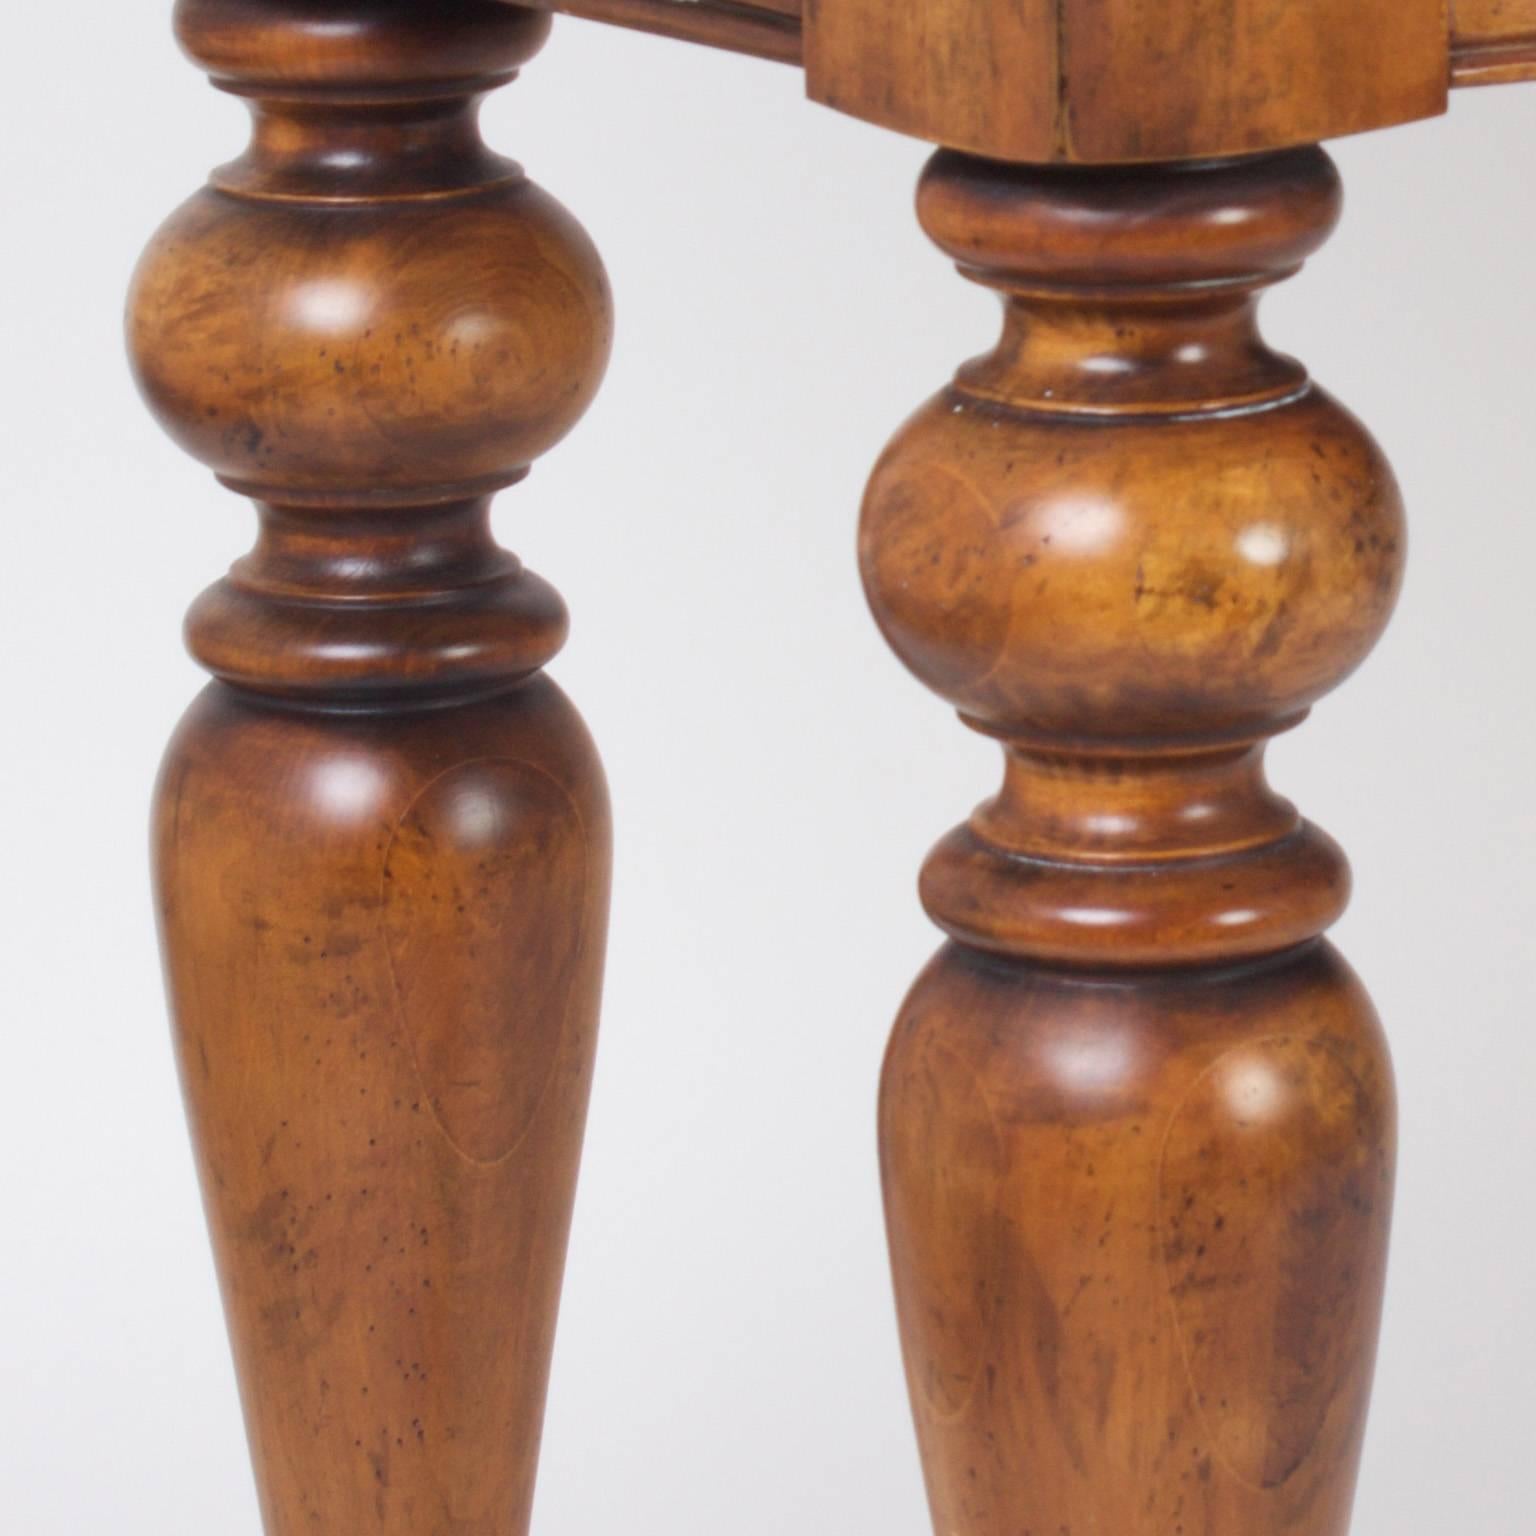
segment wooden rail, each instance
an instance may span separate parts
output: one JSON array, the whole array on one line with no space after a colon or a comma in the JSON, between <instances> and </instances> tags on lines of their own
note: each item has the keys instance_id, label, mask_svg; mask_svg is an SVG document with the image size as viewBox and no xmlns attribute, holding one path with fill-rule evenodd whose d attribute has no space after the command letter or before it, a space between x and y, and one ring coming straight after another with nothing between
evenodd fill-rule
<instances>
[{"instance_id":1,"label":"wooden rail","mask_svg":"<svg viewBox=\"0 0 1536 1536\"><path fill-rule=\"evenodd\" d=\"M534 7L798 66L803 62L801 12L797 0L763 0L750 4L727 3L723 0L530 0Z\"/></svg>"},{"instance_id":2,"label":"wooden rail","mask_svg":"<svg viewBox=\"0 0 1536 1536\"><path fill-rule=\"evenodd\" d=\"M526 0L533 7L795 65L803 65L805 20L801 0L750 0L744 4L726 0ZM1456 88L1536 80L1536 0L1460 0L1452 19L1449 46L1450 84Z\"/></svg>"},{"instance_id":3,"label":"wooden rail","mask_svg":"<svg viewBox=\"0 0 1536 1536\"><path fill-rule=\"evenodd\" d=\"M1536 80L1536 29L1527 36L1453 40L1452 63L1452 86L1461 87L1507 84Z\"/></svg>"},{"instance_id":4,"label":"wooden rail","mask_svg":"<svg viewBox=\"0 0 1536 1536\"><path fill-rule=\"evenodd\" d=\"M1452 0L1451 43L1452 85L1471 86L1508 83L1536 79L1536 0Z\"/></svg>"}]
</instances>

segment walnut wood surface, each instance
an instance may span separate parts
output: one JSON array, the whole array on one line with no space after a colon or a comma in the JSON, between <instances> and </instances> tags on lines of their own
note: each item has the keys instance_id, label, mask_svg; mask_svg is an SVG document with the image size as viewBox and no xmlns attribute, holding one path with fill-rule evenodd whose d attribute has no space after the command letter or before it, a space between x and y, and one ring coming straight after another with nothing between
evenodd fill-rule
<instances>
[{"instance_id":1,"label":"walnut wood surface","mask_svg":"<svg viewBox=\"0 0 1536 1536\"><path fill-rule=\"evenodd\" d=\"M570 214L478 139L475 96L508 79L545 39L549 17L486 0L181 0L176 20L183 45L220 85L252 99L252 147L172 216L152 242L135 279L128 322L133 363L148 402L176 441L259 504L256 548L195 605L187 626L192 652L218 678L192 707L169 749L155 802L156 887L178 1052L268 1536L519 1536L526 1529L594 1046L609 880L609 823L602 769L580 718L541 669L561 647L567 617L557 593L492 541L488 501L574 425L602 376L611 330L608 288L598 257Z\"/></svg>"},{"instance_id":2,"label":"walnut wood surface","mask_svg":"<svg viewBox=\"0 0 1536 1536\"><path fill-rule=\"evenodd\" d=\"M879 1124L886 1207L908 1380L938 1536L1153 1532L1213 1536L1344 1536L1372 1376L1388 1234L1395 1141L1391 1064L1371 1004L1343 961L1319 936L1345 906L1349 872L1338 847L1265 784L1262 747L1358 665L1386 624L1402 577L1404 518L1391 472L1362 426L1256 332L1255 295L1299 266L1335 223L1340 193L1330 161L1316 149L1180 169L1024 170L941 151L923 176L922 224L965 274L1004 296L1003 338L912 417L876 467L862 516L861 567L876 620L906 666L1005 751L1004 788L934 849L922 874L923 903L950 939L917 983L894 1030L883 1075Z\"/></svg>"},{"instance_id":3,"label":"walnut wood surface","mask_svg":"<svg viewBox=\"0 0 1536 1536\"><path fill-rule=\"evenodd\" d=\"M738 4L728 0L600 0L541 0L540 7L564 14L785 63L798 64L802 61L802 31L799 5L795 2Z\"/></svg>"},{"instance_id":4,"label":"walnut wood surface","mask_svg":"<svg viewBox=\"0 0 1536 1536\"><path fill-rule=\"evenodd\" d=\"M634 0L529 0L537 8L792 64L809 63L813 98L899 131L1012 160L1122 162L1277 148L1442 112L1447 88L1536 80L1536 0L1458 0L1450 15L1421 1L1407 9L1378 0L1343 10L1327 2L1230 0L1216 9L1168 0L1153 8L1128 2L1106 22L1103 0L1034 0L1013 9L979 0L927 0L897 7L878 0Z\"/></svg>"},{"instance_id":5,"label":"walnut wood surface","mask_svg":"<svg viewBox=\"0 0 1536 1536\"><path fill-rule=\"evenodd\" d=\"M1513 83L1536 79L1536 0L1454 0L1452 11L1452 38L1453 82L1458 85L1479 85Z\"/></svg>"},{"instance_id":6,"label":"walnut wood surface","mask_svg":"<svg viewBox=\"0 0 1536 1536\"><path fill-rule=\"evenodd\" d=\"M1390 1061L1370 1000L1323 934L1348 899L1344 855L1265 782L1263 745L1349 674L1383 631L1402 579L1403 514L1391 472L1364 428L1256 331L1256 295L1298 270L1338 217L1338 179L1318 148L1213 160L1438 112L1450 84L1526 73L1536 0L1460 0L1451 37L1438 4L1026 0L1021 10L973 0L757 0L548 0L562 11L806 65L813 97L891 127L997 158L941 151L921 182L922 224L965 274L1003 296L1002 339L908 421L876 468L861 521L861 567L876 621L908 668L1004 750L1003 786L926 861L921 897L949 940L915 985L893 1033L881 1085L880 1156L908 1380L937 1536L1344 1536L1365 1427L1387 1247L1396 1131ZM566 633L560 597L490 538L488 504L575 424L601 379L612 327L603 267L576 222L478 136L475 105L538 51L548 15L487 0L179 0L178 34L219 86L251 99L252 145L162 227L135 278L128 330L138 381L167 431L259 509L256 547L191 610L188 642L214 677L171 743L155 805L156 885L176 1039L268 1536L524 1536L597 1026L609 870L609 819L600 763L578 715L543 672Z\"/></svg>"},{"instance_id":7,"label":"walnut wood surface","mask_svg":"<svg viewBox=\"0 0 1536 1536\"><path fill-rule=\"evenodd\" d=\"M812 98L884 126L955 148L1015 161L1092 163L1158 161L1244 153L1290 146L1429 116L1444 110L1449 79L1443 0L1224 0L1198 5L1186 0L940 0L808 0L806 15L807 84Z\"/></svg>"}]
</instances>

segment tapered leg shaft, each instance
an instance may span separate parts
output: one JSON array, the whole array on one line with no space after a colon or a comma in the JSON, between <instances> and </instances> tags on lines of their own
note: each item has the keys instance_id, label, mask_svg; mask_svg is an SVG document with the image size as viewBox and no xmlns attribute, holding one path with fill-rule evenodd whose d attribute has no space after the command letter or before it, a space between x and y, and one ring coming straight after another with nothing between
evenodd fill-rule
<instances>
[{"instance_id":1,"label":"tapered leg shaft","mask_svg":"<svg viewBox=\"0 0 1536 1536\"><path fill-rule=\"evenodd\" d=\"M934 849L923 874L924 903L951 939L917 983L895 1028L883 1076L880 1125L886 1207L907 1372L936 1531L942 1536L1345 1536L1366 1416L1387 1249L1395 1135L1390 1060L1368 998L1322 933L1344 907L1349 877L1340 850L1265 784L1262 745L1350 672L1384 628L1401 579L1403 517L1392 475L1362 427L1256 333L1255 294L1297 268L1335 221L1339 187L1326 156L1309 151L1183 168L1034 171L940 153L926 171L918 204L926 228L967 274L1004 295L1004 339L906 424L875 472L863 517L862 566L876 619L909 668L1005 750L1004 788Z\"/></svg>"},{"instance_id":2,"label":"tapered leg shaft","mask_svg":"<svg viewBox=\"0 0 1536 1536\"><path fill-rule=\"evenodd\" d=\"M601 766L579 716L541 669L561 647L567 622L560 598L490 537L489 500L573 425L597 386L609 348L609 297L600 262L571 217L478 139L475 100L538 49L548 20L490 0L181 0L181 40L221 85L252 98L253 147L173 216L153 241L133 286L129 341L145 396L176 439L258 503L262 530L253 552L195 604L187 628L193 653L215 676L171 743L155 804L156 887L178 1053L268 1536L520 1536L526 1531L594 1048L608 901L609 819Z\"/></svg>"}]
</instances>

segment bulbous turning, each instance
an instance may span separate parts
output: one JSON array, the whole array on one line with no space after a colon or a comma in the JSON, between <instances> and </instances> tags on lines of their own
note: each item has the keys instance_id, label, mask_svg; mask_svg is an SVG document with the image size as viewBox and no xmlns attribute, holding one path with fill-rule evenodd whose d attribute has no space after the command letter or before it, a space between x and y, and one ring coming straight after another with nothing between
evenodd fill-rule
<instances>
[{"instance_id":1,"label":"bulbous turning","mask_svg":"<svg viewBox=\"0 0 1536 1536\"><path fill-rule=\"evenodd\" d=\"M559 595L493 544L487 522L488 496L518 480L575 425L598 389L611 347L612 303L604 267L582 227L514 163L486 149L475 122L479 95L507 79L543 44L550 18L491 0L368 0L181 0L177 26L185 48L226 88L250 99L256 130L249 150L171 216L152 241L133 281L128 318L129 353L141 391L169 435L229 485L261 502L264 532L255 552L196 605L188 625L193 654L226 682L291 698L345 704L407 694L481 692L517 682L552 658L566 634Z\"/></svg>"},{"instance_id":2,"label":"bulbous turning","mask_svg":"<svg viewBox=\"0 0 1536 1536\"><path fill-rule=\"evenodd\" d=\"M1398 488L1383 455L1360 423L1258 334L1257 293L1294 270L1331 230L1340 206L1337 174L1320 149L1246 160L1130 172L1005 167L943 151L928 165L918 198L925 228L968 276L1002 294L1006 325L997 348L967 365L901 429L874 471L861 520L861 570L876 621L905 665L974 726L1017 747L1011 783L1051 759L1054 830L1044 837L1038 796L1007 794L934 852L923 891L934 918L958 938L1002 951L1090 964L1192 963L1268 952L1313 936L1339 913L1348 884L1342 857L1329 839L1297 822L1275 823L1253 744L1292 724L1363 661L1385 627L1401 585L1405 523ZM1250 766L1227 786L1222 816L1250 830L1237 847L1207 848L1212 763L1235 748ZM1161 799L1158 846L1142 846L1145 824L1113 809Z\"/></svg>"}]
</instances>

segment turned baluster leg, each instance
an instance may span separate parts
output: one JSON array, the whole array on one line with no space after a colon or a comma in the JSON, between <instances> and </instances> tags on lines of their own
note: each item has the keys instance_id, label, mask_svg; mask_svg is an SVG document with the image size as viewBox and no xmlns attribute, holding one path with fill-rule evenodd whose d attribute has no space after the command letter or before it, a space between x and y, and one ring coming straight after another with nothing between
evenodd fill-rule
<instances>
[{"instance_id":1,"label":"turned baluster leg","mask_svg":"<svg viewBox=\"0 0 1536 1536\"><path fill-rule=\"evenodd\" d=\"M592 1061L606 921L610 830L601 767L579 716L543 672L567 627L560 597L491 539L488 501L572 427L598 385L610 341L609 298L599 258L570 216L478 138L475 104L539 48L548 18L486 0L181 0L181 41L221 86L252 99L252 148L173 215L152 243L133 285L129 338L138 378L155 413L180 444L259 505L256 548L191 610L190 649L216 677L182 723L163 768L155 812L156 879L176 1040L268 1536L518 1536L526 1530Z\"/></svg>"},{"instance_id":2,"label":"turned baluster leg","mask_svg":"<svg viewBox=\"0 0 1536 1536\"><path fill-rule=\"evenodd\" d=\"M1394 1175L1394 1110L1389 1058L1369 1001L1341 957L1319 936L1345 905L1348 868L1336 846L1265 785L1262 746L1353 670L1380 634L1399 589L1404 527L1393 476L1363 428L1255 331L1257 291L1292 272L1329 232L1339 207L1336 173L1320 149L1180 168L1028 170L940 152L918 194L924 228L964 271L1004 297L1003 340L911 419L876 468L862 520L862 571L878 623L907 666L1005 750L1004 788L931 853L921 882L925 907L950 938L910 993L888 1049L881 1099L882 1168L904 1353L935 1527L940 1536L1340 1536L1346 1530L1372 1375Z\"/></svg>"}]
</instances>

